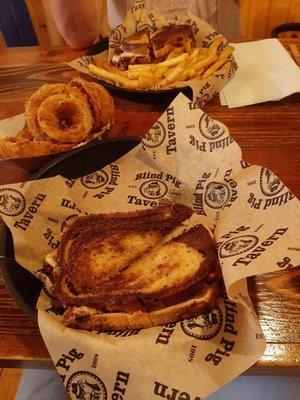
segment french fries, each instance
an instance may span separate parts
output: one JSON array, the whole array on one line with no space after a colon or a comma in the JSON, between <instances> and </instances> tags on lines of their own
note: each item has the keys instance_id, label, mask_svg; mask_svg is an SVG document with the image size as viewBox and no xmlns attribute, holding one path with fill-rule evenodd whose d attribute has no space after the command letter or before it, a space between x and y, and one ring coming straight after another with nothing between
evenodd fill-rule
<instances>
[{"instance_id":1,"label":"french fries","mask_svg":"<svg viewBox=\"0 0 300 400\"><path fill-rule=\"evenodd\" d=\"M222 42L223 39L221 35L217 35L214 40L209 47L208 52L209 55L216 55L217 53L218 48Z\"/></svg>"},{"instance_id":2,"label":"french fries","mask_svg":"<svg viewBox=\"0 0 300 400\"><path fill-rule=\"evenodd\" d=\"M185 52L183 50L181 47L177 47L173 49L168 55L166 59L170 59L175 57Z\"/></svg>"},{"instance_id":3,"label":"french fries","mask_svg":"<svg viewBox=\"0 0 300 400\"><path fill-rule=\"evenodd\" d=\"M222 47L223 37L218 34L208 48L191 48L190 43L184 43L184 47L178 47L171 50L165 60L157 63L147 64L136 64L128 66L128 70L124 71L103 61L98 61L96 65L90 64L88 67L91 74L117 86L132 89L157 89L164 88L177 82L193 79L205 79L209 77L226 63L234 50L233 46L228 46L221 52Z\"/></svg>"},{"instance_id":4,"label":"french fries","mask_svg":"<svg viewBox=\"0 0 300 400\"><path fill-rule=\"evenodd\" d=\"M204 73L202 77L203 77L203 79L207 78L213 74L216 71L224 64L227 62L229 57L234 50L234 49L231 45L221 52L220 57L218 60L216 56L216 60L215 63L210 66Z\"/></svg>"},{"instance_id":5,"label":"french fries","mask_svg":"<svg viewBox=\"0 0 300 400\"><path fill-rule=\"evenodd\" d=\"M138 88L138 80L133 80L126 77L121 74L99 67L96 66L92 64L88 65L89 72L93 75L105 80L116 84L122 86L130 88Z\"/></svg>"}]
</instances>

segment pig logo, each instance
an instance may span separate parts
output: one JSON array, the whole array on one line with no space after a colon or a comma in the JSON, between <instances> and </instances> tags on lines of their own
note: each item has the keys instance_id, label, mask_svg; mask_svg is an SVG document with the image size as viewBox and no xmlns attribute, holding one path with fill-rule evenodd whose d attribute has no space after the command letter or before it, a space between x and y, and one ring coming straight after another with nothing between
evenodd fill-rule
<instances>
[{"instance_id":1,"label":"pig logo","mask_svg":"<svg viewBox=\"0 0 300 400\"><path fill-rule=\"evenodd\" d=\"M53 270L53 267L52 267L46 263L45 262L43 268L36 270L36 274L38 278L42 281L43 286L42 289L47 296L51 299L53 300L57 300L57 299L52 292L51 287L52 289L52 285L50 282L47 278L48 275L52 274Z\"/></svg>"},{"instance_id":2,"label":"pig logo","mask_svg":"<svg viewBox=\"0 0 300 400\"><path fill-rule=\"evenodd\" d=\"M119 44L121 41L121 33L119 29L118 28L114 28L111 32L109 36L109 42L112 44ZM114 47L113 45L112 47Z\"/></svg>"},{"instance_id":3,"label":"pig logo","mask_svg":"<svg viewBox=\"0 0 300 400\"><path fill-rule=\"evenodd\" d=\"M104 170L100 170L92 173L81 178L81 182L84 187L91 189L97 189L102 187L108 183L109 178L107 174Z\"/></svg>"},{"instance_id":4,"label":"pig logo","mask_svg":"<svg viewBox=\"0 0 300 400\"><path fill-rule=\"evenodd\" d=\"M247 162L243 160L240 160L240 162L241 168L245 169L251 166L252 165Z\"/></svg>"},{"instance_id":5,"label":"pig logo","mask_svg":"<svg viewBox=\"0 0 300 400\"><path fill-rule=\"evenodd\" d=\"M149 34L152 34L154 32L154 28L149 24L143 24L139 25L138 23L137 30L137 31L146 30L148 30Z\"/></svg>"},{"instance_id":6,"label":"pig logo","mask_svg":"<svg viewBox=\"0 0 300 400\"><path fill-rule=\"evenodd\" d=\"M22 193L17 190L9 188L3 188L5 189L0 189L0 213L1 213L7 216L12 216L14 217L20 215L24 210L26 205L26 201Z\"/></svg>"},{"instance_id":7,"label":"pig logo","mask_svg":"<svg viewBox=\"0 0 300 400\"><path fill-rule=\"evenodd\" d=\"M181 327L184 333L199 340L208 340L218 335L221 329L223 320L222 313L221 309L217 306L215 309L208 314L205 314L198 316L192 318L181 322Z\"/></svg>"},{"instance_id":8,"label":"pig logo","mask_svg":"<svg viewBox=\"0 0 300 400\"><path fill-rule=\"evenodd\" d=\"M72 400L107 400L107 392L104 384L98 376L86 371L78 371L70 376L66 386L67 392Z\"/></svg>"},{"instance_id":9,"label":"pig logo","mask_svg":"<svg viewBox=\"0 0 300 400\"><path fill-rule=\"evenodd\" d=\"M251 235L242 235L237 237L229 239L229 240L223 243L219 249L219 253L220 257L224 258L238 255L247 252L256 246L259 240L257 236Z\"/></svg>"},{"instance_id":10,"label":"pig logo","mask_svg":"<svg viewBox=\"0 0 300 400\"><path fill-rule=\"evenodd\" d=\"M54 296L54 294L52 292L51 288L49 288L47 287L47 283L46 280L43 284L43 285L42 289L47 296L51 299L57 301L59 300ZM62 312L61 314L63 314Z\"/></svg>"},{"instance_id":11,"label":"pig logo","mask_svg":"<svg viewBox=\"0 0 300 400\"><path fill-rule=\"evenodd\" d=\"M72 214L65 218L61 225L61 233L63 233L68 227L72 221L78 217L78 214Z\"/></svg>"},{"instance_id":12,"label":"pig logo","mask_svg":"<svg viewBox=\"0 0 300 400\"><path fill-rule=\"evenodd\" d=\"M157 121L143 137L141 140L142 144L146 147L151 148L155 148L160 146L164 141L166 137L166 131L163 124L159 121Z\"/></svg>"},{"instance_id":13,"label":"pig logo","mask_svg":"<svg viewBox=\"0 0 300 400\"><path fill-rule=\"evenodd\" d=\"M262 193L267 196L273 196L278 194L284 187L284 185L279 179L276 175L267 169L262 167L261 169L260 178L260 185Z\"/></svg>"},{"instance_id":14,"label":"pig logo","mask_svg":"<svg viewBox=\"0 0 300 400\"><path fill-rule=\"evenodd\" d=\"M197 108L201 108L202 107L208 102L210 98L209 94L205 93L200 97L197 97L194 104L195 104Z\"/></svg>"},{"instance_id":15,"label":"pig logo","mask_svg":"<svg viewBox=\"0 0 300 400\"><path fill-rule=\"evenodd\" d=\"M206 187L206 189L204 197L206 204L210 207L214 209L221 209L226 204L230 197L230 191L227 185L223 183L215 182L210 182Z\"/></svg>"},{"instance_id":16,"label":"pig logo","mask_svg":"<svg viewBox=\"0 0 300 400\"><path fill-rule=\"evenodd\" d=\"M142 196L148 199L159 199L163 197L167 194L168 190L168 189L167 185L159 180L155 179L151 179L143 183L140 187L140 192Z\"/></svg>"},{"instance_id":17,"label":"pig logo","mask_svg":"<svg viewBox=\"0 0 300 400\"><path fill-rule=\"evenodd\" d=\"M90 56L84 56L86 57L82 57L78 60L78 64L83 68L88 69L88 66L91 64L95 64L93 58Z\"/></svg>"},{"instance_id":18,"label":"pig logo","mask_svg":"<svg viewBox=\"0 0 300 400\"><path fill-rule=\"evenodd\" d=\"M224 125L219 122L212 119L208 116L208 115L204 114L200 117L199 124L199 129L202 135L206 138L210 140L214 140L219 138L225 133L225 129Z\"/></svg>"}]
</instances>

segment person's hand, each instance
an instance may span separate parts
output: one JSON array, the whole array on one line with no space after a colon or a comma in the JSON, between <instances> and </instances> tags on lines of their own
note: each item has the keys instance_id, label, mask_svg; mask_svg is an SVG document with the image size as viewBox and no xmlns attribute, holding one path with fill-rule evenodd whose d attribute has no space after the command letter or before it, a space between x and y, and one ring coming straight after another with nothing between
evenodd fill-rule
<instances>
[{"instance_id":1,"label":"person's hand","mask_svg":"<svg viewBox=\"0 0 300 400\"><path fill-rule=\"evenodd\" d=\"M82 49L91 45L99 36L99 26L98 22L97 9L95 4L95 0L51 0L49 4L58 30L61 35L72 48L77 49Z\"/></svg>"}]
</instances>

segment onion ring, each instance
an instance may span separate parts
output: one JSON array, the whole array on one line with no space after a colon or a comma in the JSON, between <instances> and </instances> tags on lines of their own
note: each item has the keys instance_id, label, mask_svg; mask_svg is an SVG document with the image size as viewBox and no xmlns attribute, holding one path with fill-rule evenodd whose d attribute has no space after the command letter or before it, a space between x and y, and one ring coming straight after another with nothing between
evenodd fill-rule
<instances>
[{"instance_id":1,"label":"onion ring","mask_svg":"<svg viewBox=\"0 0 300 400\"><path fill-rule=\"evenodd\" d=\"M26 125L16 136L12 137L7 137L3 139L0 139L0 159L4 159L19 158L40 156L64 151L68 150L74 147L74 144L66 144L56 143L52 141L34 141L30 132L29 131Z\"/></svg>"},{"instance_id":2,"label":"onion ring","mask_svg":"<svg viewBox=\"0 0 300 400\"><path fill-rule=\"evenodd\" d=\"M69 84L45 84L33 94L25 106L25 115L27 124L30 132L32 133L34 140L49 140L49 137L54 138L61 142L79 142L87 138L89 133L87 130L92 130L92 115L89 107L89 103L86 95L76 87L73 87ZM78 123L82 117L85 119L85 123L80 125L77 130L84 128L84 132L78 133L78 137L75 139L76 134L75 130L75 126L73 126L73 133L67 134L63 133L65 124L65 120L58 120L59 115L56 114L56 112L63 115L65 119L72 120L74 119L72 112L68 119L67 117L62 111L58 111L59 107L55 110L54 104L55 100L50 102L51 104L49 109L49 99L53 97L57 99L56 95L64 95L69 97L72 101L76 102L77 106L71 107L70 110L76 110L81 109L81 117L75 119ZM48 121L40 126L39 116L41 112L42 120L46 119ZM54 131L54 126L56 126L56 134ZM46 129L50 126L50 132ZM74 138L69 140L69 136ZM43 111L39 111L41 107ZM42 105L46 102L45 106ZM50 122L53 117L52 123ZM52 111L50 113L50 107Z\"/></svg>"},{"instance_id":3,"label":"onion ring","mask_svg":"<svg viewBox=\"0 0 300 400\"><path fill-rule=\"evenodd\" d=\"M54 143L50 141L34 141L26 139L18 141L13 141L1 139L0 142L0 159L9 159L18 158L33 157L47 155L52 153L56 153L68 150L75 146L72 144L66 144ZM13 138L6 138L9 139L15 139Z\"/></svg>"},{"instance_id":4,"label":"onion ring","mask_svg":"<svg viewBox=\"0 0 300 400\"><path fill-rule=\"evenodd\" d=\"M25 112L26 122L28 126L29 130L32 134L34 139L37 140L43 139L45 138L38 123L37 116L37 112L39 107L45 99L54 94L63 93L67 86L67 84L46 84L41 87L34 93L32 95L29 99L25 105Z\"/></svg>"},{"instance_id":5,"label":"onion ring","mask_svg":"<svg viewBox=\"0 0 300 400\"><path fill-rule=\"evenodd\" d=\"M83 103L80 99L76 98L73 95L65 94L66 93L53 95L44 100L38 109L38 123L43 132L50 138L65 143L77 143L86 140L92 128L93 121L90 108L87 102Z\"/></svg>"},{"instance_id":6,"label":"onion ring","mask_svg":"<svg viewBox=\"0 0 300 400\"><path fill-rule=\"evenodd\" d=\"M112 122L114 113L114 108L113 99L101 85L91 82L87 82L80 78L75 78L70 83L46 84L39 88L30 98L25 106L25 110L26 126L16 136L0 139L0 159L30 157L39 156L69 150L78 144L91 139L94 133L98 132L105 126Z\"/></svg>"},{"instance_id":7,"label":"onion ring","mask_svg":"<svg viewBox=\"0 0 300 400\"><path fill-rule=\"evenodd\" d=\"M104 87L97 83L86 81L80 78L75 78L70 81L71 86L79 88L82 92L86 94L92 111L94 120L93 131L94 133L98 132L105 126L113 120L114 112L114 103L112 98Z\"/></svg>"}]
</instances>

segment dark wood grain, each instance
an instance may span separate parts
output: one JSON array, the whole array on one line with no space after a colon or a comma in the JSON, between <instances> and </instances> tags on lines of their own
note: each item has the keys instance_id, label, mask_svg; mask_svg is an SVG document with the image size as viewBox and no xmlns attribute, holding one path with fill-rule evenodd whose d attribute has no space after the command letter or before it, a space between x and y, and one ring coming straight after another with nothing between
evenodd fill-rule
<instances>
[{"instance_id":1,"label":"dark wood grain","mask_svg":"<svg viewBox=\"0 0 300 400\"><path fill-rule=\"evenodd\" d=\"M217 96L204 106L204 111L214 118L223 122L229 129L232 135L242 148L244 159L253 164L263 165L274 171L287 186L299 197L300 191L300 136L299 132L300 120L300 94L291 96L278 102L270 102L230 110L221 106ZM300 304L294 299L284 297L275 292L270 292L266 286L266 282L269 276L265 275L249 279L250 293L268 343L265 353L250 373L279 374L300 374ZM39 86L47 82L64 82L77 73L59 61L72 59L82 53L62 48L29 48L0 51L0 120L23 112L25 101ZM40 336L37 325L32 323L14 303L6 289L0 280L0 366L51 366L49 355ZM140 136L151 126L165 109L168 104L140 104L121 99L115 98L116 111L115 124L109 132L107 137L130 136ZM17 181L28 177L28 166L12 163L0 162L0 183Z\"/></svg>"}]
</instances>

